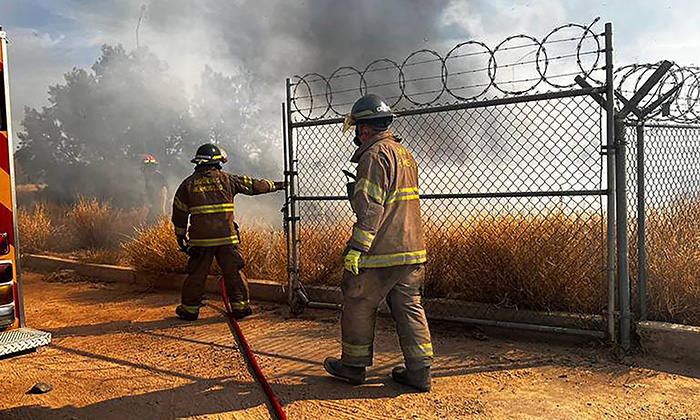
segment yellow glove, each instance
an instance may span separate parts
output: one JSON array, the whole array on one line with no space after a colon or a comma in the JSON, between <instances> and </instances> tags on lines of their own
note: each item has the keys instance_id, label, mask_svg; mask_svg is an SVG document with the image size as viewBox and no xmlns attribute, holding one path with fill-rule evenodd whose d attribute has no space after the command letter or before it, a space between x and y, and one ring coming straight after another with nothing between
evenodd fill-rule
<instances>
[{"instance_id":1,"label":"yellow glove","mask_svg":"<svg viewBox=\"0 0 700 420\"><path fill-rule=\"evenodd\" d=\"M350 249L346 255L344 261L344 268L355 275L359 275L359 264L361 253L360 251L354 249Z\"/></svg>"}]
</instances>

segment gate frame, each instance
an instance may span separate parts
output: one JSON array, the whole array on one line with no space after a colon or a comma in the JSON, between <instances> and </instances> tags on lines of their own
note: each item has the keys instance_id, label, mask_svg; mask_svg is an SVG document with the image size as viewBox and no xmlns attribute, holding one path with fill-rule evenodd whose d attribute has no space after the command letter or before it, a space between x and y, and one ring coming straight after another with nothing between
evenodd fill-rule
<instances>
[{"instance_id":1,"label":"gate frame","mask_svg":"<svg viewBox=\"0 0 700 420\"><path fill-rule=\"evenodd\" d=\"M611 341L616 341L616 286L620 287L620 340L623 347L628 348L631 333L629 303L629 278L627 272L627 247L626 224L617 224L617 220L627 220L626 205L618 206L617 202L626 202L625 145L624 134L615 129L621 126L621 114L615 111L615 104L612 23L606 23L604 35L605 69L605 85L594 87L589 85L558 91L413 109L395 112L397 117L454 111L583 96L592 96L605 112L605 129L600 133L606 137L601 142L601 155L608 156L603 165L607 173L606 188L597 190L528 192L522 193L469 193L447 194L421 194L421 199L459 198L499 198L522 197L585 196L606 197L606 266L608 294L607 307L607 338ZM343 123L342 117L294 122L292 116L292 82L288 77L285 82L286 100L282 105L284 144L285 179L288 185L286 193L285 214L285 235L287 247L292 253L287 255L288 267L288 298L292 307L292 290L300 284L298 224L300 220L296 203L306 201L333 201L348 200L347 196L299 196L296 192L297 174L294 141L294 129L299 128ZM594 335L595 331L530 324L481 319L462 319L468 323L581 335ZM616 260L619 264L616 270Z\"/></svg>"}]
</instances>

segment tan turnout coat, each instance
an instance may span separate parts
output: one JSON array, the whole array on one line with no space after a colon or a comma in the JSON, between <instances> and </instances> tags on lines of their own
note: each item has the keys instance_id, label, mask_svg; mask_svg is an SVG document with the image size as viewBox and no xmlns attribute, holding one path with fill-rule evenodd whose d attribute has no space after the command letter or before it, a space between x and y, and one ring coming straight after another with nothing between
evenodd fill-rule
<instances>
[{"instance_id":1,"label":"tan turnout coat","mask_svg":"<svg viewBox=\"0 0 700 420\"><path fill-rule=\"evenodd\" d=\"M350 161L358 164L357 176L351 203L357 218L348 246L363 252L360 262L360 268L376 268L425 263L426 253L421 220L417 164L411 153L389 132L384 132L373 137L358 148Z\"/></svg>"}]
</instances>

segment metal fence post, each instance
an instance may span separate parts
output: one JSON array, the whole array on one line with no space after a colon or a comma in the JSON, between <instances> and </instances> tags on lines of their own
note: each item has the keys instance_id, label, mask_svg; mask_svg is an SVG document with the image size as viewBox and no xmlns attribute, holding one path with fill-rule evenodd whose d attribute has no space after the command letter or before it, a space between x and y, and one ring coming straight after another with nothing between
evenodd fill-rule
<instances>
[{"instance_id":1,"label":"metal fence post","mask_svg":"<svg viewBox=\"0 0 700 420\"><path fill-rule=\"evenodd\" d=\"M287 128L287 118L286 103L282 102L282 125L283 141L284 163L284 179L286 184L285 191L285 200L283 209L283 224L286 249L286 260L287 286L287 300L291 302L292 296L292 263L291 246L290 242L291 238L290 231L290 223L289 205L290 197L288 184L290 176L289 165L289 160Z\"/></svg>"},{"instance_id":2,"label":"metal fence post","mask_svg":"<svg viewBox=\"0 0 700 420\"><path fill-rule=\"evenodd\" d=\"M621 316L620 319L620 342L624 350L630 349L631 330L630 289L629 272L627 226L627 208L626 165L626 128L622 118L616 116L615 120L616 154L615 164L616 168L616 191L617 213L617 239L619 300Z\"/></svg>"},{"instance_id":3,"label":"metal fence post","mask_svg":"<svg viewBox=\"0 0 700 420\"><path fill-rule=\"evenodd\" d=\"M294 153L293 131L291 117L291 81L287 77L286 82L286 133L288 161L287 167L288 167L289 217L291 240L291 272L289 277L288 290L288 299L291 306L293 296L293 286L299 279L298 240L297 223L298 219L296 205L296 169Z\"/></svg>"},{"instance_id":4,"label":"metal fence post","mask_svg":"<svg viewBox=\"0 0 700 420\"><path fill-rule=\"evenodd\" d=\"M640 320L646 320L648 315L647 298L647 267L646 234L645 192L644 149L644 122L640 121L636 126L637 142L637 216L638 243L637 245L638 261L638 285L640 316Z\"/></svg>"},{"instance_id":5,"label":"metal fence post","mask_svg":"<svg viewBox=\"0 0 700 420\"><path fill-rule=\"evenodd\" d=\"M616 295L615 290L615 222L616 218L615 193L615 156L613 152L615 144L615 124L614 115L615 111L614 96L612 33L612 23L605 23L606 98L605 106L606 112L606 132L607 142L606 147L607 157L607 261L608 299L607 309L608 333L610 341L616 341L615 310Z\"/></svg>"}]
</instances>

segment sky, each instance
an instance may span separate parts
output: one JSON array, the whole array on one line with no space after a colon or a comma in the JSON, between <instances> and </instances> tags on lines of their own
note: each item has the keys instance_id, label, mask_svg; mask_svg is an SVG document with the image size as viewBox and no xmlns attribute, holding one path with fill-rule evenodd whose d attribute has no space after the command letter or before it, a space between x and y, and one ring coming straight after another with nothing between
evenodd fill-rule
<instances>
[{"instance_id":1,"label":"sky","mask_svg":"<svg viewBox=\"0 0 700 420\"><path fill-rule=\"evenodd\" d=\"M700 62L700 28L692 17L700 15L700 2L688 0L663 1L655 0L437 0L433 1L401 0L382 1L362 0L339 2L327 0L267 1L230 0L0 0L0 22L10 38L13 120L18 131L24 107L45 106L48 86L61 82L65 73L76 67L89 67L96 59L102 44L122 44L129 49L136 46L135 30L143 6L144 12L139 31L140 44L147 46L167 62L174 73L183 80L183 88L190 89L207 63L216 70L232 74L244 68L255 75L263 93L259 105L268 111L270 118L279 112L279 103L284 99L284 78L345 65L362 66L380 55L400 59L413 50L428 48L443 51L459 42L471 39L495 42L517 32L541 36L554 26L570 22L587 24L597 17L613 23L616 65L667 59L686 65Z\"/></svg>"}]
</instances>

